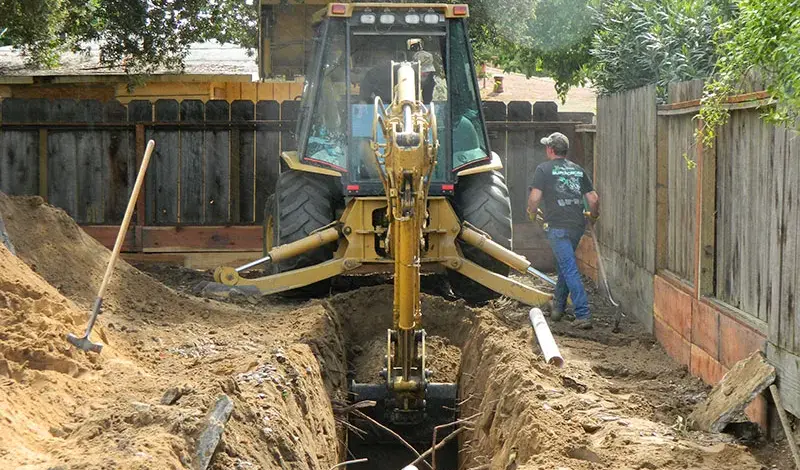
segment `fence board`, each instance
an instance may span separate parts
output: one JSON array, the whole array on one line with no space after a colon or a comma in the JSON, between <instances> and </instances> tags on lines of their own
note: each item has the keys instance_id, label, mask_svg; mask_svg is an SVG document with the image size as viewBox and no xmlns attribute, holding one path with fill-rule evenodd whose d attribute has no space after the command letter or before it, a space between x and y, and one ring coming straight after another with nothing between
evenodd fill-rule
<instances>
[{"instance_id":1,"label":"fence board","mask_svg":"<svg viewBox=\"0 0 800 470\"><path fill-rule=\"evenodd\" d=\"M293 122L297 121L298 117L300 101L283 101L280 106L281 108L281 120ZM294 126L289 125L289 130L281 132L281 151L289 151L297 149L297 143Z\"/></svg>"},{"instance_id":2,"label":"fence board","mask_svg":"<svg viewBox=\"0 0 800 470\"><path fill-rule=\"evenodd\" d=\"M221 130L207 129L205 133L205 185L206 189L205 202L205 215L204 224L224 224L229 222L230 158L230 130ZM206 103L206 121L228 121L230 117L229 105L227 101L219 100L214 100Z\"/></svg>"},{"instance_id":3,"label":"fence board","mask_svg":"<svg viewBox=\"0 0 800 470\"><path fill-rule=\"evenodd\" d=\"M78 212L77 185L77 144L76 133L69 130L51 130L48 135L48 202L63 209L74 218ZM73 100L56 100L52 103L50 119L56 122L74 122L77 112L77 102Z\"/></svg>"},{"instance_id":4,"label":"fence board","mask_svg":"<svg viewBox=\"0 0 800 470\"><path fill-rule=\"evenodd\" d=\"M626 93L616 94L598 98L598 109L595 164L595 185L600 195L602 217L597 229L606 260L618 260L608 265L609 282L621 298L631 300L627 308L648 326L652 325L651 311L637 307L644 300L652 298L652 292L645 296L634 287L652 284L652 276L655 272L656 154L656 108L655 87L649 86Z\"/></svg>"},{"instance_id":5,"label":"fence board","mask_svg":"<svg viewBox=\"0 0 800 470\"><path fill-rule=\"evenodd\" d=\"M87 224L101 224L104 219L104 209L103 205L105 188L103 170L103 131L89 127L85 130L75 131L77 167L77 212L74 216L78 223ZM75 117L76 122L94 122L102 119L102 104L96 100L81 100L76 104Z\"/></svg>"},{"instance_id":6,"label":"fence board","mask_svg":"<svg viewBox=\"0 0 800 470\"><path fill-rule=\"evenodd\" d=\"M717 227L716 294L719 299L763 321L768 322L772 305L772 284L780 282L771 266L781 261L765 242L774 236L769 233L780 225L773 210L774 200L780 196L783 184L777 182L776 174L782 174L784 170L783 158L776 154L775 139L775 128L761 119L759 110L742 110L733 112L729 123L721 129L718 135L718 156ZM788 175L793 175L793 165L789 165Z\"/></svg>"},{"instance_id":7,"label":"fence board","mask_svg":"<svg viewBox=\"0 0 800 470\"><path fill-rule=\"evenodd\" d=\"M178 129L153 128L146 131L147 139L153 139L156 145L151 158L150 167L147 172L148 185L145 192L148 224L163 225L171 225L178 223L178 197L180 146L179 133ZM173 122L179 120L179 108L176 100L158 100L155 105L155 120L162 122Z\"/></svg>"},{"instance_id":8,"label":"fence board","mask_svg":"<svg viewBox=\"0 0 800 470\"><path fill-rule=\"evenodd\" d=\"M234 199L239 200L239 222L244 223L251 223L255 221L255 131L249 130L241 130L238 136L238 141L231 142L231 146L237 146L239 158L239 188L238 195L233 195ZM231 108L231 121L249 121L255 118L254 102L250 101L233 101Z\"/></svg>"},{"instance_id":9,"label":"fence board","mask_svg":"<svg viewBox=\"0 0 800 470\"><path fill-rule=\"evenodd\" d=\"M273 193L280 168L281 135L279 131L258 129L256 135L255 175L256 179L255 200L255 221L259 223L263 222L266 199ZM256 105L256 119L268 121L278 121L280 117L280 104L276 101L259 101Z\"/></svg>"},{"instance_id":10,"label":"fence board","mask_svg":"<svg viewBox=\"0 0 800 470\"><path fill-rule=\"evenodd\" d=\"M180 136L181 159L180 182L180 220L182 224L199 224L203 222L204 198L204 151L203 130L182 129ZM204 121L204 103L200 100L183 100L181 104L181 121L199 123Z\"/></svg>"},{"instance_id":11,"label":"fence board","mask_svg":"<svg viewBox=\"0 0 800 470\"><path fill-rule=\"evenodd\" d=\"M0 191L12 194L38 194L38 131L27 131L5 130L0 132Z\"/></svg>"},{"instance_id":12,"label":"fence board","mask_svg":"<svg viewBox=\"0 0 800 470\"><path fill-rule=\"evenodd\" d=\"M104 212L102 223L118 224L122 221L127 204L129 192L132 188L136 172L134 151L135 147L134 132L129 129L111 129L103 133L102 149L104 200L103 204ZM127 108L117 101L113 100L103 104L102 117L103 122L127 122Z\"/></svg>"},{"instance_id":13,"label":"fence board","mask_svg":"<svg viewBox=\"0 0 800 470\"><path fill-rule=\"evenodd\" d=\"M668 127L668 208L668 238L667 269L692 284L695 282L693 273L695 264L694 247L696 228L695 206L696 202L697 174L696 169L688 169L685 158L696 159L694 132L696 125L691 115L669 116Z\"/></svg>"},{"instance_id":14,"label":"fence board","mask_svg":"<svg viewBox=\"0 0 800 470\"><path fill-rule=\"evenodd\" d=\"M506 140L507 132L504 130L492 130L489 125L489 144L491 151L495 152L500 158L503 164L503 173L507 177L507 157L506 150L507 144ZM489 101L483 103L484 117L487 123L494 122L505 122L507 118L507 106L502 102Z\"/></svg>"},{"instance_id":15,"label":"fence board","mask_svg":"<svg viewBox=\"0 0 800 470\"><path fill-rule=\"evenodd\" d=\"M800 194L798 190L800 182L800 170L796 163L800 155L800 136L793 132L787 138L787 161L785 175L785 188L783 210L783 229L781 235L785 241L783 248L783 260L781 286L779 328L780 332L777 344L782 347L795 353L800 352L800 334L798 334L798 284L800 284L800 275L798 274L797 263L800 258L800 237L797 232L800 228Z\"/></svg>"}]
</instances>

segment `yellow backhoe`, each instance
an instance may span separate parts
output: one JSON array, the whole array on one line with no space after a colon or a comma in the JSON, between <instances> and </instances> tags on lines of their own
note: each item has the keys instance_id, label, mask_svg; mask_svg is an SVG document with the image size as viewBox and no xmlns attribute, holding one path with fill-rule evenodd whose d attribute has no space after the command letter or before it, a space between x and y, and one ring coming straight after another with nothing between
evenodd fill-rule
<instances>
[{"instance_id":1,"label":"yellow backhoe","mask_svg":"<svg viewBox=\"0 0 800 470\"><path fill-rule=\"evenodd\" d=\"M539 275L527 259L511 252L511 207L499 157L490 151L466 27L467 5L392 3L331 3L320 15L316 28L314 61L307 75L298 122L298 150L281 155L285 165L265 212L265 257L241 267L220 267L215 273L215 280L227 286L255 286L264 294L292 291L307 295L325 294L333 276L384 272L394 274L393 322L386 335L386 360L382 384L351 384L354 400L376 400L373 416L403 433L411 441L430 443L432 426L456 420L457 384L431 384L426 366L424 316L420 306L420 273L426 271L446 273L455 294L475 303L503 295L533 306L545 304L552 296L508 278L509 269ZM240 274L262 264L273 273L261 278L246 278Z\"/></svg>"}]
</instances>

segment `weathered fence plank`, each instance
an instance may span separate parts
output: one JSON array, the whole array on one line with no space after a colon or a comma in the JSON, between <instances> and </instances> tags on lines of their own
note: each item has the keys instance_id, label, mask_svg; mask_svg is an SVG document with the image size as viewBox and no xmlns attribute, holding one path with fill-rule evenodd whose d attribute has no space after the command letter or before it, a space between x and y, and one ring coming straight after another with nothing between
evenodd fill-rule
<instances>
[{"instance_id":1,"label":"weathered fence plank","mask_svg":"<svg viewBox=\"0 0 800 470\"><path fill-rule=\"evenodd\" d=\"M273 194L280 167L281 132L274 130L257 129L256 135L255 176L256 180L255 187L255 221L259 223L263 222L266 198ZM256 105L256 119L262 121L280 121L280 104L276 101L259 101Z\"/></svg>"},{"instance_id":2,"label":"weathered fence plank","mask_svg":"<svg viewBox=\"0 0 800 470\"><path fill-rule=\"evenodd\" d=\"M48 135L48 187L48 202L63 209L75 218L78 212L77 183L77 144L76 133L70 130L52 130ZM53 122L75 122L77 102L73 100L56 100L52 103L50 117Z\"/></svg>"},{"instance_id":3,"label":"weathered fence plank","mask_svg":"<svg viewBox=\"0 0 800 470\"><path fill-rule=\"evenodd\" d=\"M132 184L135 172L134 133L132 129L111 129L103 132L102 148L104 200L104 215L101 223L120 224L123 218ZM127 122L127 108L115 100L103 103L102 118L103 122Z\"/></svg>"},{"instance_id":4,"label":"weathered fence plank","mask_svg":"<svg viewBox=\"0 0 800 470\"><path fill-rule=\"evenodd\" d=\"M204 224L224 224L229 222L230 158L230 130L216 130L212 128L205 131L205 185L206 189L205 202L205 215ZM230 107L228 102L223 100L213 100L206 103L206 123L229 121L230 117Z\"/></svg>"},{"instance_id":5,"label":"weathered fence plank","mask_svg":"<svg viewBox=\"0 0 800 470\"><path fill-rule=\"evenodd\" d=\"M155 141L155 147L147 174L149 184L146 188L147 219L148 224L165 225L177 224L178 218L178 194L179 174L178 170L180 157L179 144L179 131L174 129L155 127L147 130L147 138ZM155 120L161 122L176 122L179 118L179 108L176 100L158 100L155 104Z\"/></svg>"},{"instance_id":6,"label":"weathered fence plank","mask_svg":"<svg viewBox=\"0 0 800 470\"><path fill-rule=\"evenodd\" d=\"M657 152L655 87L649 86L632 91L598 98L598 108L595 165L595 183L601 198L601 219L597 229L607 263L607 274L612 288L628 311L635 314L648 328L652 328L653 276L655 272L656 218L656 158Z\"/></svg>"},{"instance_id":7,"label":"weathered fence plank","mask_svg":"<svg viewBox=\"0 0 800 470\"><path fill-rule=\"evenodd\" d=\"M181 224L199 224L203 222L204 201L204 148L203 131L198 129L182 129L180 136L181 155L180 192L181 207L180 218ZM181 122L188 123L202 123L204 119L204 103L200 100L183 100L181 104Z\"/></svg>"},{"instance_id":8,"label":"weathered fence plank","mask_svg":"<svg viewBox=\"0 0 800 470\"><path fill-rule=\"evenodd\" d=\"M716 296L726 303L764 322L768 322L772 305L772 284L780 281L769 268L775 263L780 263L780 259L774 259L768 243L771 227L777 227L773 205L782 184L778 184L774 175L784 173L783 158L776 154L775 141L775 128L761 119L760 110L740 110L732 113L729 123L721 129L718 135L718 148L717 225ZM794 174L793 165L787 167L787 178ZM792 186L787 182L786 187Z\"/></svg>"},{"instance_id":9,"label":"weathered fence plank","mask_svg":"<svg viewBox=\"0 0 800 470\"><path fill-rule=\"evenodd\" d=\"M489 143L491 150L499 156L503 164L503 173L507 178L507 167L506 140L507 132L503 129L494 131L489 124L488 136L489 134ZM483 102L484 117L487 123L498 122L505 122L507 118L507 108L505 103L501 102Z\"/></svg>"},{"instance_id":10,"label":"weathered fence plank","mask_svg":"<svg viewBox=\"0 0 800 470\"><path fill-rule=\"evenodd\" d=\"M38 131L32 130L5 130L0 133L0 191L12 194L38 194ZM30 109L34 104L38 105L40 100L26 100L8 99L2 101L3 119L9 122L26 122L30 120L32 114Z\"/></svg>"},{"instance_id":11,"label":"weathered fence plank","mask_svg":"<svg viewBox=\"0 0 800 470\"><path fill-rule=\"evenodd\" d=\"M669 169L668 206L668 238L667 269L691 284L695 283L694 276L694 246L696 227L695 207L696 203L697 173L696 169L690 169L686 159L692 160L696 159L694 131L696 127L691 115L669 116L668 127L668 165Z\"/></svg>"},{"instance_id":12,"label":"weathered fence plank","mask_svg":"<svg viewBox=\"0 0 800 470\"><path fill-rule=\"evenodd\" d=\"M77 175L77 213L74 217L78 223L89 224L101 224L104 219L104 209L103 205L106 188L104 184L103 167L103 131L90 127L85 130L75 132L76 140ZM94 122L102 119L102 104L96 100L82 100L77 103L75 121L80 122Z\"/></svg>"},{"instance_id":13,"label":"weathered fence plank","mask_svg":"<svg viewBox=\"0 0 800 470\"><path fill-rule=\"evenodd\" d=\"M231 148L237 148L239 159L239 189L238 194L232 194L233 199L239 201L239 223L251 223L255 221L255 130L241 130L238 135L238 140L231 141ZM232 102L231 109L231 121L252 121L255 117L254 102L240 100Z\"/></svg>"}]
</instances>

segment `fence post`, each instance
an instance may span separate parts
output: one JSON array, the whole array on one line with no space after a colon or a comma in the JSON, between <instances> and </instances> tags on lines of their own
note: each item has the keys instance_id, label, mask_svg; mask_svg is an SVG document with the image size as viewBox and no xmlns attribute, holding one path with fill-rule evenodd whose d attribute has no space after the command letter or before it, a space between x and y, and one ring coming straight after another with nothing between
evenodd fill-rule
<instances>
[{"instance_id":1,"label":"fence post","mask_svg":"<svg viewBox=\"0 0 800 470\"><path fill-rule=\"evenodd\" d=\"M702 135L705 123L698 119L697 124L697 185L695 246L695 298L699 299L702 296L710 296L714 294L715 245L716 203L716 146L709 148L705 147L702 142Z\"/></svg>"},{"instance_id":2,"label":"fence post","mask_svg":"<svg viewBox=\"0 0 800 470\"><path fill-rule=\"evenodd\" d=\"M669 158L668 154L669 130L669 116L658 116L656 123L657 144L656 161L657 174L656 177L656 249L655 272L666 268L667 264L667 257L669 202Z\"/></svg>"}]
</instances>

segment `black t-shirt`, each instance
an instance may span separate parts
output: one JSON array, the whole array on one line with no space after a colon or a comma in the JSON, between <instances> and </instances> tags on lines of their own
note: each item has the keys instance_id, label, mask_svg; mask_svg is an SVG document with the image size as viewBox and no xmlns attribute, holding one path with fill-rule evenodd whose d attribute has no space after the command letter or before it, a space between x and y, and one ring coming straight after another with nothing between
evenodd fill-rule
<instances>
[{"instance_id":1,"label":"black t-shirt","mask_svg":"<svg viewBox=\"0 0 800 470\"><path fill-rule=\"evenodd\" d=\"M571 229L580 229L585 226L583 196L594 189L590 178L580 166L564 158L549 160L539 165L535 171L532 187L541 190L543 194L542 198L545 220L552 228Z\"/></svg>"}]
</instances>

